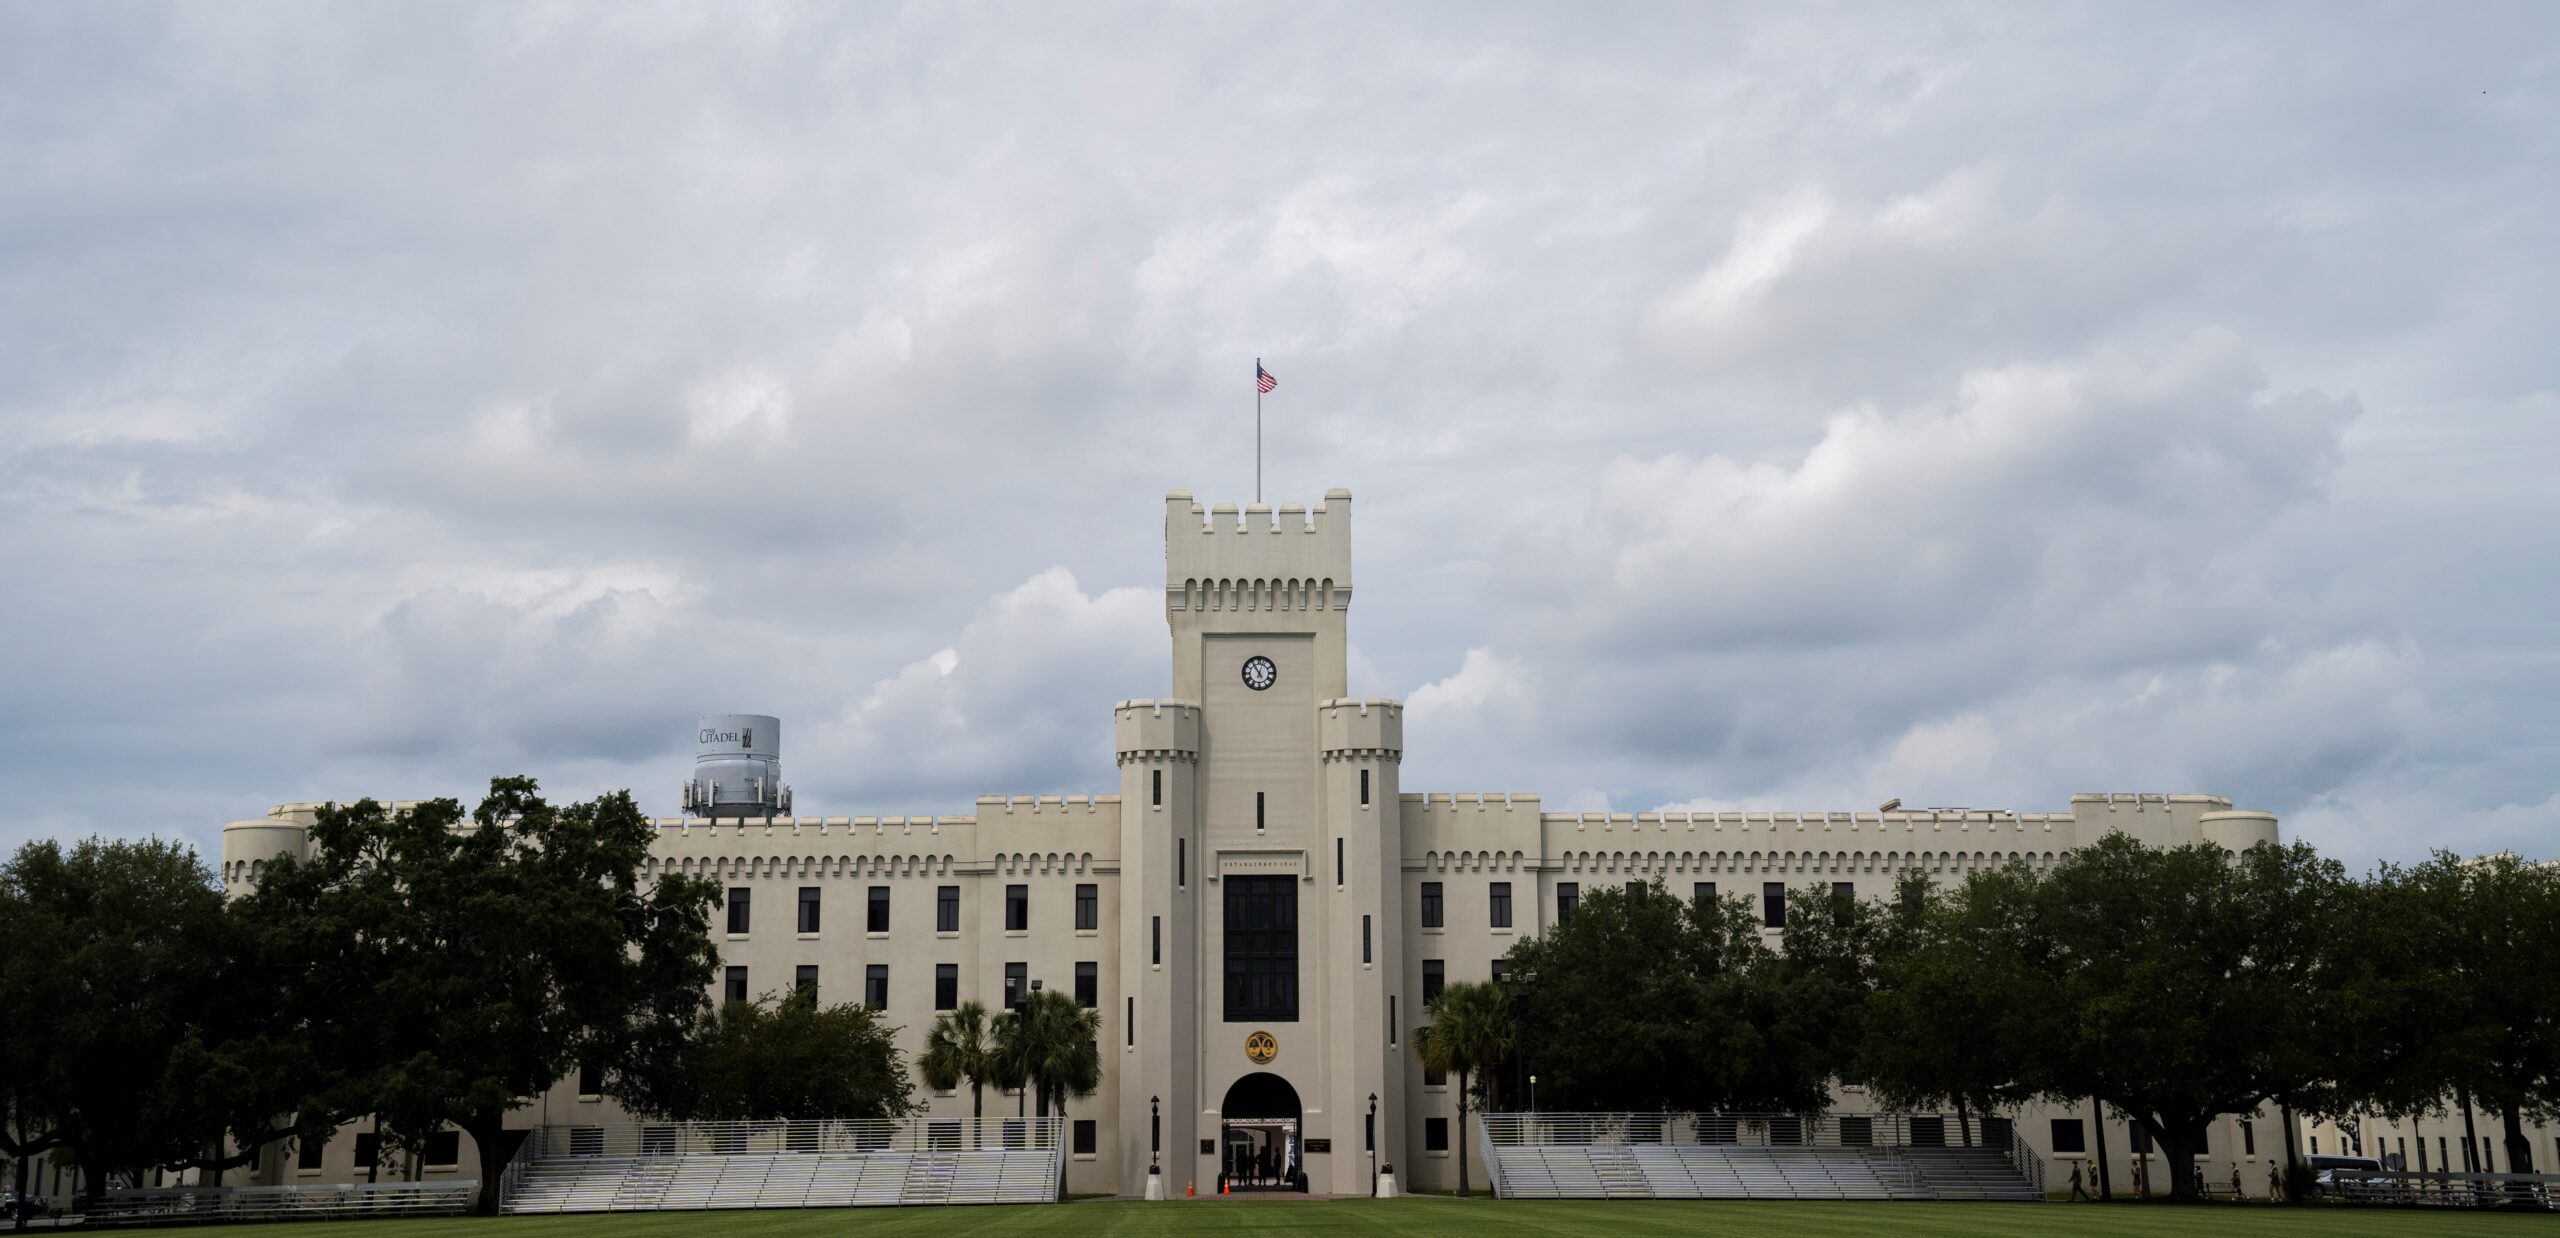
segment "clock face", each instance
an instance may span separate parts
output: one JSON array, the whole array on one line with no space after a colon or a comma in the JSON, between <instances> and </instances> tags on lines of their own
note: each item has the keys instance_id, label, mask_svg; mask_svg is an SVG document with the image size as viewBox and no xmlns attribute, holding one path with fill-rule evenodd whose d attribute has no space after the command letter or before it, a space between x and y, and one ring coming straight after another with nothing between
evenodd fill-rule
<instances>
[{"instance_id":1,"label":"clock face","mask_svg":"<svg viewBox=\"0 0 2560 1238\"><path fill-rule=\"evenodd\" d=\"M1242 665L1242 681L1250 688L1257 691L1268 689L1276 682L1277 673L1274 663L1266 656L1257 655L1250 658Z\"/></svg>"}]
</instances>

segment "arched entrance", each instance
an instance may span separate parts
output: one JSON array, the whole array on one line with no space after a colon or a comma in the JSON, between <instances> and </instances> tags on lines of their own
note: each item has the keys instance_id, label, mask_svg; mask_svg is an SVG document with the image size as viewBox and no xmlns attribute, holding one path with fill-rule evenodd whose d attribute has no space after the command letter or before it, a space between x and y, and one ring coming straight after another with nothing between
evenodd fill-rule
<instances>
[{"instance_id":1,"label":"arched entrance","mask_svg":"<svg viewBox=\"0 0 2560 1238\"><path fill-rule=\"evenodd\" d=\"M1257 1072L1240 1077L1230 1088L1221 1107L1220 1170L1230 1190L1306 1191L1300 1124L1303 1110L1296 1091L1284 1078L1267 1072Z\"/></svg>"}]
</instances>

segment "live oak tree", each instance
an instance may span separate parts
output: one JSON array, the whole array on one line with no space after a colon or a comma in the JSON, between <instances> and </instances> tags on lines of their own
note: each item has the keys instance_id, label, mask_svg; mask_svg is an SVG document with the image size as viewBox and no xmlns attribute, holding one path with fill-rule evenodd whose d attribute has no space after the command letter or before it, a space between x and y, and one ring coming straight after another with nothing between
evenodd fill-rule
<instances>
[{"instance_id":1,"label":"live oak tree","mask_svg":"<svg viewBox=\"0 0 2560 1238\"><path fill-rule=\"evenodd\" d=\"M703 1008L717 956L706 929L717 889L693 878L641 876L655 829L625 792L559 808L543 801L532 778L499 778L469 817L449 798L395 810L370 800L323 809L311 832L311 858L270 865L257 895L271 916L326 927L329 946L313 961L314 982L344 998L336 1031L348 1039L352 1091L380 1118L389 1139L415 1149L448 1122L469 1134L478 1148L481 1181L493 1188L512 1150L505 1115L582 1063L599 1065L611 1079L670 1062ZM477 1206L495 1212L496 1190L484 1189Z\"/></svg>"},{"instance_id":2,"label":"live oak tree","mask_svg":"<svg viewBox=\"0 0 2560 1238\"><path fill-rule=\"evenodd\" d=\"M1509 994L1492 983L1460 982L1447 985L1425 1010L1432 1022L1413 1030L1411 1041L1416 1058L1427 1068L1457 1076L1459 1197L1469 1195L1468 1141L1465 1130L1471 1097L1482 1093L1492 1105L1498 1064L1511 1056L1517 1045L1518 1032Z\"/></svg>"},{"instance_id":3,"label":"live oak tree","mask_svg":"<svg viewBox=\"0 0 2560 1238\"><path fill-rule=\"evenodd\" d=\"M2499 855L2468 861L2440 852L2428 862L2407 870L2387 868L2376 880L2388 902L2388 948L2380 952L2404 986L2383 1009L2400 1015L2392 1040L2410 1052L2386 1074L2373 1107L2399 1113L2438 1109L2449 1094L2498 1117L2507 1171L2532 1174L2536 1161L2523 1124L2560 1118L2560 990L2551 981L2550 960L2560 957L2560 871Z\"/></svg>"},{"instance_id":4,"label":"live oak tree","mask_svg":"<svg viewBox=\"0 0 2560 1238\"><path fill-rule=\"evenodd\" d=\"M814 989L802 987L784 996L726 1003L701 1021L672 1071L659 1076L629 1075L611 1091L636 1111L686 1121L892 1119L912 1112L912 1085L894 1041L898 1029L885 1025L873 1010L859 1004L819 1005Z\"/></svg>"}]
</instances>

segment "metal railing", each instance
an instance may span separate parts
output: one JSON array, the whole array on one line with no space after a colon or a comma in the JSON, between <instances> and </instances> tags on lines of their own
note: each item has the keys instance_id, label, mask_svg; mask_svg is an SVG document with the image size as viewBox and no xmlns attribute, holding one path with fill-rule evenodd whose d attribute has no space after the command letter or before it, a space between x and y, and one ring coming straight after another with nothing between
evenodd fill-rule
<instances>
[{"instance_id":1,"label":"metal railing","mask_svg":"<svg viewBox=\"0 0 2560 1238\"><path fill-rule=\"evenodd\" d=\"M1953 1117L1894 1113L1839 1113L1805 1114L1664 1112L1660 1113L1511 1112L1480 1114L1487 1147L1671 1144L1719 1144L1744 1146L1840 1148L1963 1147L1966 1141ZM1980 1137L1983 1128L1979 1117L1973 1119L1976 1137L1971 1147L1995 1148ZM2013 1155L2021 1141L2012 1127L2007 1147L1998 1149Z\"/></svg>"},{"instance_id":2,"label":"metal railing","mask_svg":"<svg viewBox=\"0 0 2560 1238\"><path fill-rule=\"evenodd\" d=\"M747 1154L996 1151L1053 1150L1063 1166L1067 1118L1055 1117L924 1118L871 1120L651 1123L541 1127L525 1143L533 1158L726 1156Z\"/></svg>"},{"instance_id":3,"label":"metal railing","mask_svg":"<svg viewBox=\"0 0 2560 1238\"><path fill-rule=\"evenodd\" d=\"M520 1186L526 1166L532 1161L541 1142L539 1129L528 1132L502 1170L497 1188L499 1209L503 1211L507 1202L514 1198Z\"/></svg>"},{"instance_id":4,"label":"metal railing","mask_svg":"<svg viewBox=\"0 0 2560 1238\"><path fill-rule=\"evenodd\" d=\"M235 1187L184 1187L111 1191L87 1210L83 1224L90 1227L248 1221L323 1220L383 1217L408 1217L464 1214L479 1184L475 1179L439 1182Z\"/></svg>"},{"instance_id":5,"label":"metal railing","mask_svg":"<svg viewBox=\"0 0 2560 1238\"><path fill-rule=\"evenodd\" d=\"M2333 1170L2325 1187L2315 1187L2315 1192L2348 1203L2459 1207L2515 1207L2552 1210L2560 1196L2560 1175Z\"/></svg>"},{"instance_id":6,"label":"metal railing","mask_svg":"<svg viewBox=\"0 0 2560 1238\"><path fill-rule=\"evenodd\" d=\"M2025 1178L2039 1198L2047 1196L2045 1157L2025 1138L2014 1122L2006 1125L2006 1145L2003 1150L2011 1166Z\"/></svg>"}]
</instances>

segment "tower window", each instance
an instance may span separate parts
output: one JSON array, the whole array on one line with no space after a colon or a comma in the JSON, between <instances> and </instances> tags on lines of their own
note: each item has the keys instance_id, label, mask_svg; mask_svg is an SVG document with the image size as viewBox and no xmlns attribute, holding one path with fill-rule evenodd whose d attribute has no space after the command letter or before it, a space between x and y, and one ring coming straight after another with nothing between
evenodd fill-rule
<instances>
[{"instance_id":1,"label":"tower window","mask_svg":"<svg viewBox=\"0 0 2560 1238\"><path fill-rule=\"evenodd\" d=\"M1075 964L1075 998L1079 1006L1090 1009L1098 1007L1098 963L1089 961L1081 961Z\"/></svg>"},{"instance_id":2,"label":"tower window","mask_svg":"<svg viewBox=\"0 0 2560 1238\"><path fill-rule=\"evenodd\" d=\"M802 933L820 933L821 892L819 887L800 887L798 891L798 931Z\"/></svg>"},{"instance_id":3,"label":"tower window","mask_svg":"<svg viewBox=\"0 0 2560 1238\"><path fill-rule=\"evenodd\" d=\"M727 1002L744 1002L748 1000L748 969L742 966L733 966L725 968L724 985L724 997Z\"/></svg>"},{"instance_id":4,"label":"tower window","mask_svg":"<svg viewBox=\"0 0 2560 1238\"><path fill-rule=\"evenodd\" d=\"M1425 928L1443 928L1442 882L1422 882L1420 888L1420 904L1421 926Z\"/></svg>"},{"instance_id":5,"label":"tower window","mask_svg":"<svg viewBox=\"0 0 2560 1238\"><path fill-rule=\"evenodd\" d=\"M814 965L799 965L795 969L794 991L808 991L814 996L819 984L819 968Z\"/></svg>"},{"instance_id":6,"label":"tower window","mask_svg":"<svg viewBox=\"0 0 2560 1238\"><path fill-rule=\"evenodd\" d=\"M1361 955L1361 962L1365 965L1372 963L1372 917L1364 914L1362 918Z\"/></svg>"},{"instance_id":7,"label":"tower window","mask_svg":"<svg viewBox=\"0 0 2560 1238\"><path fill-rule=\"evenodd\" d=\"M1081 883L1076 886L1075 927L1079 930L1095 930L1098 924L1098 885L1090 883Z\"/></svg>"},{"instance_id":8,"label":"tower window","mask_svg":"<svg viewBox=\"0 0 2560 1238\"><path fill-rule=\"evenodd\" d=\"M1427 1011L1445 989L1445 961L1437 959L1427 959L1423 961L1422 982L1422 997Z\"/></svg>"},{"instance_id":9,"label":"tower window","mask_svg":"<svg viewBox=\"0 0 2560 1238\"><path fill-rule=\"evenodd\" d=\"M751 898L751 889L747 887L731 887L727 903L727 931L732 934L744 934L749 932Z\"/></svg>"},{"instance_id":10,"label":"tower window","mask_svg":"<svg viewBox=\"0 0 2560 1238\"><path fill-rule=\"evenodd\" d=\"M1004 1005L1007 1010L1018 1006L1028 994L1027 962L1010 962L1005 964Z\"/></svg>"},{"instance_id":11,"label":"tower window","mask_svg":"<svg viewBox=\"0 0 2560 1238\"><path fill-rule=\"evenodd\" d=\"M1717 887L1715 882L1698 882L1693 885L1693 901L1713 903L1717 898Z\"/></svg>"},{"instance_id":12,"label":"tower window","mask_svg":"<svg viewBox=\"0 0 2560 1238\"><path fill-rule=\"evenodd\" d=\"M1579 898L1579 890L1578 883L1559 883L1556 888L1556 904L1558 925L1568 921L1578 908Z\"/></svg>"},{"instance_id":13,"label":"tower window","mask_svg":"<svg viewBox=\"0 0 2560 1238\"><path fill-rule=\"evenodd\" d=\"M1266 804L1267 796L1265 792L1256 791L1256 819L1255 824L1257 831L1266 828Z\"/></svg>"},{"instance_id":14,"label":"tower window","mask_svg":"<svg viewBox=\"0 0 2560 1238\"><path fill-rule=\"evenodd\" d=\"M1187 888L1187 839L1177 837L1177 888Z\"/></svg>"},{"instance_id":15,"label":"tower window","mask_svg":"<svg viewBox=\"0 0 2560 1238\"><path fill-rule=\"evenodd\" d=\"M1006 886L1005 923L1006 932L1027 932L1028 908L1027 884L1010 884Z\"/></svg>"},{"instance_id":16,"label":"tower window","mask_svg":"<svg viewBox=\"0 0 2560 1238\"><path fill-rule=\"evenodd\" d=\"M1371 771L1365 768L1359 771L1359 785L1360 805L1365 808L1371 805Z\"/></svg>"},{"instance_id":17,"label":"tower window","mask_svg":"<svg viewBox=\"0 0 2560 1238\"><path fill-rule=\"evenodd\" d=\"M1151 917L1151 963L1161 966L1162 961L1162 943L1161 916Z\"/></svg>"},{"instance_id":18,"label":"tower window","mask_svg":"<svg viewBox=\"0 0 2560 1238\"><path fill-rule=\"evenodd\" d=\"M1344 883L1344 870L1345 840L1337 836L1336 845L1335 868L1336 885L1340 888Z\"/></svg>"},{"instance_id":19,"label":"tower window","mask_svg":"<svg viewBox=\"0 0 2560 1238\"><path fill-rule=\"evenodd\" d=\"M889 967L884 964L871 964L866 967L866 1003L872 1010L885 1010L889 1002Z\"/></svg>"},{"instance_id":20,"label":"tower window","mask_svg":"<svg viewBox=\"0 0 2560 1238\"><path fill-rule=\"evenodd\" d=\"M887 933L890 928L891 888L887 886L870 886L868 892L867 931L874 933Z\"/></svg>"},{"instance_id":21,"label":"tower window","mask_svg":"<svg viewBox=\"0 0 2560 1238\"><path fill-rule=\"evenodd\" d=\"M935 1010L946 1011L956 1009L958 1002L959 981L957 964L944 963L936 965L935 994Z\"/></svg>"},{"instance_id":22,"label":"tower window","mask_svg":"<svg viewBox=\"0 0 2560 1238\"><path fill-rule=\"evenodd\" d=\"M1784 884L1775 882L1764 883L1763 894L1764 926L1768 928L1781 928L1785 927L1786 895Z\"/></svg>"},{"instance_id":23,"label":"tower window","mask_svg":"<svg viewBox=\"0 0 2560 1238\"><path fill-rule=\"evenodd\" d=\"M955 885L942 885L937 890L937 932L958 932L960 927L960 888Z\"/></svg>"},{"instance_id":24,"label":"tower window","mask_svg":"<svg viewBox=\"0 0 2560 1238\"><path fill-rule=\"evenodd\" d=\"M1161 807L1163 803L1163 771L1160 769L1151 771L1151 805L1157 807Z\"/></svg>"},{"instance_id":25,"label":"tower window","mask_svg":"<svg viewBox=\"0 0 2560 1238\"><path fill-rule=\"evenodd\" d=\"M1298 1010L1297 895L1295 878L1230 876L1224 880L1225 944L1225 1018L1232 1022L1260 1021L1295 1022Z\"/></svg>"},{"instance_id":26,"label":"tower window","mask_svg":"<svg viewBox=\"0 0 2560 1238\"><path fill-rule=\"evenodd\" d=\"M1489 925L1495 928L1509 928L1512 923L1511 886L1509 882L1492 882L1489 889Z\"/></svg>"}]
</instances>

